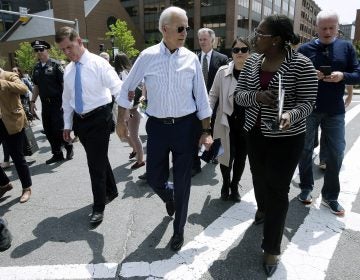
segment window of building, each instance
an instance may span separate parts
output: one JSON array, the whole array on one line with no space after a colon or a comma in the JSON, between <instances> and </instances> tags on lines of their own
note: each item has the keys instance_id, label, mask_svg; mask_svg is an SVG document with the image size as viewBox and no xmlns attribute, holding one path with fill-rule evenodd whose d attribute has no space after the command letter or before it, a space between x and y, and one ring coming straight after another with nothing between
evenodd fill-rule
<instances>
[{"instance_id":1,"label":"window of building","mask_svg":"<svg viewBox=\"0 0 360 280\"><path fill-rule=\"evenodd\" d=\"M11 11L12 9L11 10L11 6L10 2L5 1L1 1L1 9Z\"/></svg>"},{"instance_id":2,"label":"window of building","mask_svg":"<svg viewBox=\"0 0 360 280\"><path fill-rule=\"evenodd\" d=\"M255 14L256 13L261 14L261 11L262 3L255 0L253 3L252 10Z\"/></svg>"},{"instance_id":3,"label":"window of building","mask_svg":"<svg viewBox=\"0 0 360 280\"><path fill-rule=\"evenodd\" d=\"M249 8L249 0L238 0L238 5L240 5L242 7Z\"/></svg>"},{"instance_id":4,"label":"window of building","mask_svg":"<svg viewBox=\"0 0 360 280\"><path fill-rule=\"evenodd\" d=\"M125 9L131 18L132 17L137 16L139 15L138 10L138 6L132 6L130 7L126 7Z\"/></svg>"}]
</instances>

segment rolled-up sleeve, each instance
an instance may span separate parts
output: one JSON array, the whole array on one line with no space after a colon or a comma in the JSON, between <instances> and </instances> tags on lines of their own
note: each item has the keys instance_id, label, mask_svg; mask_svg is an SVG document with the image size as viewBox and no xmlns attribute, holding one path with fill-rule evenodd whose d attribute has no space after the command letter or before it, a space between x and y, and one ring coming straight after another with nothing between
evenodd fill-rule
<instances>
[{"instance_id":1,"label":"rolled-up sleeve","mask_svg":"<svg viewBox=\"0 0 360 280\"><path fill-rule=\"evenodd\" d=\"M140 55L131 69L126 79L123 83L121 87L120 93L117 95L116 99L116 103L121 107L129 109L133 107L132 101L128 101L128 92L131 91L135 91L136 87L140 84L144 77L146 61L142 61L144 60L144 55Z\"/></svg>"}]
</instances>

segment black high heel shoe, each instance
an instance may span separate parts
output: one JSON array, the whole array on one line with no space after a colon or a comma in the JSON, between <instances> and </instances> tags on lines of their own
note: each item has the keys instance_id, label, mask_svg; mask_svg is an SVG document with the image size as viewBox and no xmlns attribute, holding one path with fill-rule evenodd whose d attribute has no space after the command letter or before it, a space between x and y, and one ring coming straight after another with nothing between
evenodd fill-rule
<instances>
[{"instance_id":1,"label":"black high heel shoe","mask_svg":"<svg viewBox=\"0 0 360 280\"><path fill-rule=\"evenodd\" d=\"M279 261L279 259L277 255L272 255L264 251L263 260L263 266L265 273L268 276L266 277L271 277L275 272L277 269Z\"/></svg>"}]
</instances>

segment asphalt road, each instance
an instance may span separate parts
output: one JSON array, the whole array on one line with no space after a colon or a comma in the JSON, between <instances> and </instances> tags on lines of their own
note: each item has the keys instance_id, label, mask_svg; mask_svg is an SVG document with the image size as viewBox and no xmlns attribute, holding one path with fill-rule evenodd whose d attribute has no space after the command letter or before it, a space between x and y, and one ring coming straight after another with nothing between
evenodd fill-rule
<instances>
[{"instance_id":1,"label":"asphalt road","mask_svg":"<svg viewBox=\"0 0 360 280\"><path fill-rule=\"evenodd\" d=\"M105 218L102 224L94 230L89 229L88 222L91 211L92 198L89 175L84 151L80 143L75 143L75 155L73 160L47 166L44 161L51 157L48 143L44 135L40 133L41 125L38 120L33 127L40 149L32 158L36 161L30 167L33 181L32 196L29 202L20 205L21 186L13 166L7 172L15 187L0 200L0 216L7 218L13 237L13 243L10 249L0 254L0 279L90 279L94 278L119 279L265 279L261 264L261 247L262 227L252 225L253 214L256 210L252 192L252 182L248 164L241 181L242 202L238 204L220 201L221 176L219 166L211 164L204 165L201 173L193 178L188 219L185 230L185 246L177 255L168 248L172 232L172 219L166 216L164 204L152 191L146 183L138 179L145 169L131 170L132 161L127 160L131 149L113 134L110 141L109 156L120 195L106 207ZM347 211L344 218L337 218L316 202L310 207L305 207L295 198L298 193L298 176L294 177L289 196L290 204L282 246L283 252L282 261L273 279L360 279L360 200L358 192L360 171L358 142L360 127L360 96L354 96L354 100L349 109L353 115L346 128L347 145L342 180L345 190L340 197ZM323 173L314 165L316 185L313 195L319 197ZM146 144L144 122L141 127L141 139Z\"/></svg>"}]
</instances>

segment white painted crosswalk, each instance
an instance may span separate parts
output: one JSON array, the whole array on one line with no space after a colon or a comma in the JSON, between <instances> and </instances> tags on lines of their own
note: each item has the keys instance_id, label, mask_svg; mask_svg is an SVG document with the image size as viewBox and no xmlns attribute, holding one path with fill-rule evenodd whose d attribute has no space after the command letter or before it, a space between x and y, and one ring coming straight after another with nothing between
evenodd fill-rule
<instances>
[{"instance_id":1,"label":"white painted crosswalk","mask_svg":"<svg viewBox=\"0 0 360 280\"><path fill-rule=\"evenodd\" d=\"M256 209L256 204L253 190L243 196L241 202L234 205L216 219L191 241L186 244L180 251L167 259L161 259L150 262L125 262L120 264L114 263L29 266L18 266L0 267L0 280L22 279L26 280L39 279L94 279L122 277L124 279L134 277L143 277L149 280L156 279L196 280L202 278L216 260L230 249L236 243L252 224ZM360 139L358 138L347 153L345 157L340 175L341 189L339 200L346 210L346 216L338 217L330 213L328 209L320 205L321 197L315 200L303 222L298 228L283 252L279 267L272 279L286 279L291 280L312 279L321 280L326 278L327 269L343 233L348 229L360 232L360 214L352 212L352 206L359 192L358 177L360 173L360 163L358 159L360 152ZM357 105L345 115L347 124L360 113L360 105ZM118 270L119 275L115 275Z\"/></svg>"}]
</instances>

